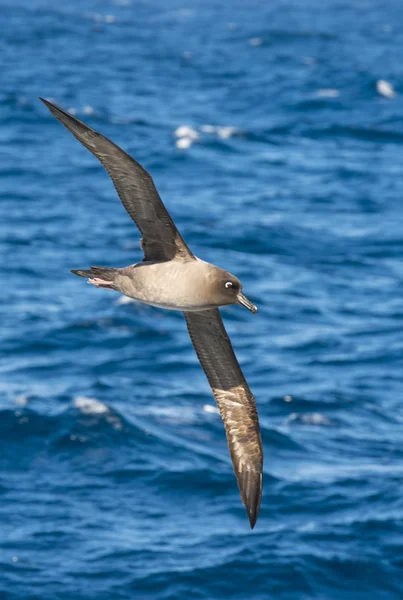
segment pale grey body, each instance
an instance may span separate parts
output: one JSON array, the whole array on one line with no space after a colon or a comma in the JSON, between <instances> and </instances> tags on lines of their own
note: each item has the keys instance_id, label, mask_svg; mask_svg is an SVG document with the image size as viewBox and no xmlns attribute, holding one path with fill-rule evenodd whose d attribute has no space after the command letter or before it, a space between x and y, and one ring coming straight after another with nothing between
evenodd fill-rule
<instances>
[{"instance_id":1,"label":"pale grey body","mask_svg":"<svg viewBox=\"0 0 403 600\"><path fill-rule=\"evenodd\" d=\"M214 284L218 275L224 280L228 278L228 274L223 270L195 257L195 259L187 262L176 260L158 263L146 262L139 263L119 270L116 276L112 287L129 297L150 305L161 308L184 311L196 311L214 308L228 303L225 298L218 297Z\"/></svg>"},{"instance_id":2,"label":"pale grey body","mask_svg":"<svg viewBox=\"0 0 403 600\"><path fill-rule=\"evenodd\" d=\"M145 256L143 262L123 268L93 267L87 270L72 270L74 274L84 277L94 286L118 291L133 299L157 307L183 311L189 334L198 357L207 377L224 423L230 453L243 502L246 507L251 527L255 525L261 503L263 456L258 417L254 398L242 372L223 324L218 307L231 304L241 304L253 312L258 310L244 295L240 281L225 270L203 261L194 256L181 236L158 194L151 177L136 161L112 142L71 115L48 101L42 100L53 115L88 149L100 160L110 176L124 206L142 234L141 246Z\"/></svg>"}]
</instances>

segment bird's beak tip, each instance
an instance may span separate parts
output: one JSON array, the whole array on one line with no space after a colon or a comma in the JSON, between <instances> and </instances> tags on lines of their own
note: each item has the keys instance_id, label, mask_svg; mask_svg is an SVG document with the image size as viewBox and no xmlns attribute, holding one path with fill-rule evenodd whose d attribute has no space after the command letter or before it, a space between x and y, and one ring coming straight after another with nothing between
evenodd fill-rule
<instances>
[{"instance_id":1,"label":"bird's beak tip","mask_svg":"<svg viewBox=\"0 0 403 600\"><path fill-rule=\"evenodd\" d=\"M240 293L237 297L238 303L244 306L254 314L256 314L258 310L257 306L251 303L244 295L245 294Z\"/></svg>"}]
</instances>

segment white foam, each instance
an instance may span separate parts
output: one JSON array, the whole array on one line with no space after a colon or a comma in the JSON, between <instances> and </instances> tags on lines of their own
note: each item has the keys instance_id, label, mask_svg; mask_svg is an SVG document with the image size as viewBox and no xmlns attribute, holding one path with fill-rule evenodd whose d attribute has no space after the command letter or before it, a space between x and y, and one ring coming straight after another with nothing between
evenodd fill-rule
<instances>
[{"instance_id":1,"label":"white foam","mask_svg":"<svg viewBox=\"0 0 403 600\"><path fill-rule=\"evenodd\" d=\"M217 406L206 404L203 407L203 411L207 412L208 413L219 414L219 410Z\"/></svg>"},{"instance_id":2,"label":"white foam","mask_svg":"<svg viewBox=\"0 0 403 600\"><path fill-rule=\"evenodd\" d=\"M91 13L89 16L97 23L106 23L111 24L109 23L114 23L118 20L117 19L114 15L108 14L109 15L105 15L98 13Z\"/></svg>"},{"instance_id":3,"label":"white foam","mask_svg":"<svg viewBox=\"0 0 403 600\"><path fill-rule=\"evenodd\" d=\"M29 398L28 396L24 394L19 394L15 399L15 403L19 406L23 407L27 405L28 403Z\"/></svg>"},{"instance_id":4,"label":"white foam","mask_svg":"<svg viewBox=\"0 0 403 600\"><path fill-rule=\"evenodd\" d=\"M216 126L209 124L205 124L201 126L199 131L187 125L181 125L174 131L174 135L177 139L175 143L177 148L182 149L188 149L194 142L200 138L200 133L215 135L222 139L227 139L239 132L238 128L231 126Z\"/></svg>"},{"instance_id":5,"label":"white foam","mask_svg":"<svg viewBox=\"0 0 403 600\"><path fill-rule=\"evenodd\" d=\"M87 105L83 107L83 111L85 115L92 115L94 112L94 108L92 106L88 105Z\"/></svg>"},{"instance_id":6,"label":"white foam","mask_svg":"<svg viewBox=\"0 0 403 600\"><path fill-rule=\"evenodd\" d=\"M89 414L94 415L104 414L109 412L109 408L104 404L96 399L87 397L79 396L74 398L73 403L74 407L78 409L82 414L89 415Z\"/></svg>"},{"instance_id":7,"label":"white foam","mask_svg":"<svg viewBox=\"0 0 403 600\"><path fill-rule=\"evenodd\" d=\"M382 79L377 81L376 86L377 92L381 95L388 98L392 98L395 97L396 93L392 85L392 84L385 80Z\"/></svg>"},{"instance_id":8,"label":"white foam","mask_svg":"<svg viewBox=\"0 0 403 600\"><path fill-rule=\"evenodd\" d=\"M239 131L236 127L230 126L216 126L205 124L200 128L203 133L215 134L222 139L227 139L231 137Z\"/></svg>"},{"instance_id":9,"label":"white foam","mask_svg":"<svg viewBox=\"0 0 403 600\"><path fill-rule=\"evenodd\" d=\"M189 126L185 125L181 125L175 130L174 135L179 138L183 137L188 138L192 140L195 140L199 138L199 134L196 130Z\"/></svg>"},{"instance_id":10,"label":"white foam","mask_svg":"<svg viewBox=\"0 0 403 600\"><path fill-rule=\"evenodd\" d=\"M216 127L215 126L206 124L201 127L201 130L206 133L215 133L216 129Z\"/></svg>"},{"instance_id":11,"label":"white foam","mask_svg":"<svg viewBox=\"0 0 403 600\"><path fill-rule=\"evenodd\" d=\"M192 406L183 406L171 405L169 406L148 406L137 410L137 413L141 415L152 415L157 420L161 420L165 422L169 422L175 424L192 424L198 421L198 412L196 408Z\"/></svg>"},{"instance_id":12,"label":"white foam","mask_svg":"<svg viewBox=\"0 0 403 600\"><path fill-rule=\"evenodd\" d=\"M216 128L218 136L222 139L227 139L233 136L237 131L238 130L234 127L228 126L219 126Z\"/></svg>"},{"instance_id":13,"label":"white foam","mask_svg":"<svg viewBox=\"0 0 403 600\"><path fill-rule=\"evenodd\" d=\"M303 414L293 413L289 417L289 421L298 421L304 424L311 425L322 425L322 426L331 424L330 420L324 415L320 413L307 413Z\"/></svg>"},{"instance_id":14,"label":"white foam","mask_svg":"<svg viewBox=\"0 0 403 600\"><path fill-rule=\"evenodd\" d=\"M256 38L250 38L248 41L249 45L256 47L262 45L263 41L262 38L258 37L254 37Z\"/></svg>"},{"instance_id":15,"label":"white foam","mask_svg":"<svg viewBox=\"0 0 403 600\"><path fill-rule=\"evenodd\" d=\"M186 149L190 147L192 145L193 141L191 138L186 137L182 137L176 141L176 147L180 149Z\"/></svg>"},{"instance_id":16,"label":"white foam","mask_svg":"<svg viewBox=\"0 0 403 600\"><path fill-rule=\"evenodd\" d=\"M316 94L318 97L329 98L334 98L340 96L340 91L336 89L332 88L323 88L325 89L321 89L317 90Z\"/></svg>"},{"instance_id":17,"label":"white foam","mask_svg":"<svg viewBox=\"0 0 403 600\"><path fill-rule=\"evenodd\" d=\"M176 147L180 149L188 149L192 144L195 141L200 137L199 133L193 128L189 126L185 125L181 125L174 131L174 135L178 138L176 142Z\"/></svg>"}]
</instances>

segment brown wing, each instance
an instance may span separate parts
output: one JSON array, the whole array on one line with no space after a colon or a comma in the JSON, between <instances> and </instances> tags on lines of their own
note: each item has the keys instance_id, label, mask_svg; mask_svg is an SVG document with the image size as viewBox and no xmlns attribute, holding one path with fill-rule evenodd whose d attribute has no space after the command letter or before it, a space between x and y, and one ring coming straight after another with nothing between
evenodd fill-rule
<instances>
[{"instance_id":1,"label":"brown wing","mask_svg":"<svg viewBox=\"0 0 403 600\"><path fill-rule=\"evenodd\" d=\"M119 196L125 208L139 229L143 237L142 246L146 260L162 261L171 260L176 257L185 260L194 257L182 238L158 194L151 177L144 168L125 152L112 142L83 123L62 109L48 101L40 98L54 116L93 154L99 159L111 178Z\"/></svg>"},{"instance_id":2,"label":"brown wing","mask_svg":"<svg viewBox=\"0 0 403 600\"><path fill-rule=\"evenodd\" d=\"M262 477L263 455L258 417L255 401L242 372L225 329L218 309L184 313L188 329L194 348L207 377L218 405L224 423L229 448L242 499L247 511L251 527L254 527L259 511L262 492Z\"/></svg>"}]
</instances>

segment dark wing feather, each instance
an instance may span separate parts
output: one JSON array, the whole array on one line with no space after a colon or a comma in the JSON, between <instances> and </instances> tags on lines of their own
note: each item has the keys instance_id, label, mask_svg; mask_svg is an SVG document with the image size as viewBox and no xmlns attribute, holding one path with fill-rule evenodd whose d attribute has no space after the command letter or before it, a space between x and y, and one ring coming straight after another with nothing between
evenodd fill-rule
<instances>
[{"instance_id":1,"label":"dark wing feather","mask_svg":"<svg viewBox=\"0 0 403 600\"><path fill-rule=\"evenodd\" d=\"M247 511L251 527L254 527L259 511L262 492L262 477L263 455L258 417L254 398L245 379L235 355L229 337L224 327L218 308L210 310L184 313L188 329L194 348L207 377L218 405L224 423L229 448L242 499Z\"/></svg>"},{"instance_id":2,"label":"dark wing feather","mask_svg":"<svg viewBox=\"0 0 403 600\"><path fill-rule=\"evenodd\" d=\"M143 237L142 246L146 260L162 261L171 260L176 257L185 260L194 257L182 238L158 194L152 179L148 172L144 168L125 152L112 142L83 123L62 109L48 101L41 98L42 101L56 118L93 154L99 159L111 178L119 196L125 208L139 229Z\"/></svg>"}]
</instances>

